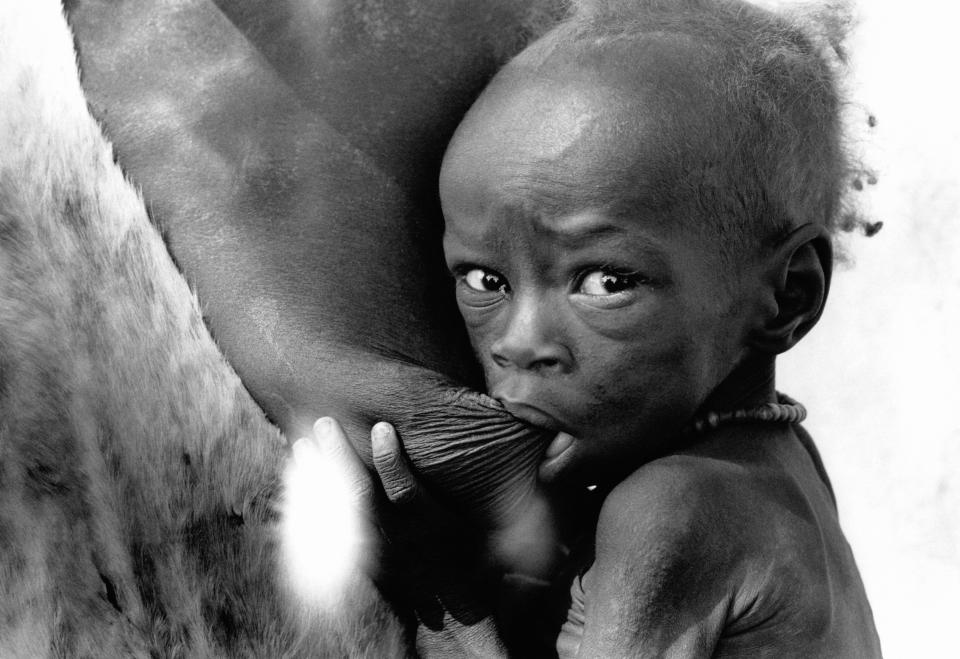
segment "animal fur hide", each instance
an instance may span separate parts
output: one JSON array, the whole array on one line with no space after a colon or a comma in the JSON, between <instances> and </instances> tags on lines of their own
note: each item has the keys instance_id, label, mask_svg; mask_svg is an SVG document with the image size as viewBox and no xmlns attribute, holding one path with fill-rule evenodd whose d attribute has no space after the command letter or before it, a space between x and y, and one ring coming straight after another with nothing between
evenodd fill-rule
<instances>
[{"instance_id":1,"label":"animal fur hide","mask_svg":"<svg viewBox=\"0 0 960 659\"><path fill-rule=\"evenodd\" d=\"M200 308L147 216L143 201L115 163L111 148L88 111L80 86L70 32L56 0L0 0L0 657L81 657L182 656L186 657L389 656L402 652L401 634L384 608L364 593L336 619L308 609L291 596L278 573L276 530L279 480L286 453L285 439L264 419L204 327Z\"/></svg>"}]
</instances>

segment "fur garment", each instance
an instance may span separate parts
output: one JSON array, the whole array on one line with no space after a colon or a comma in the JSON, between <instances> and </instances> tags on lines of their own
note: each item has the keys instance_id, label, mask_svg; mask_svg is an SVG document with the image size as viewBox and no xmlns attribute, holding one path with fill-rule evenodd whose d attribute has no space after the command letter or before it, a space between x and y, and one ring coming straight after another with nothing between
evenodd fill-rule
<instances>
[{"instance_id":1,"label":"fur garment","mask_svg":"<svg viewBox=\"0 0 960 659\"><path fill-rule=\"evenodd\" d=\"M277 572L277 508L287 443L253 402L209 335L196 299L172 261L159 234L148 219L143 200L116 165L111 147L89 112L80 87L72 39L59 2L52 0L0 0L0 657L172 657L395 656L403 652L402 636L384 607L366 590L335 617L310 610L291 596Z\"/></svg>"}]
</instances>

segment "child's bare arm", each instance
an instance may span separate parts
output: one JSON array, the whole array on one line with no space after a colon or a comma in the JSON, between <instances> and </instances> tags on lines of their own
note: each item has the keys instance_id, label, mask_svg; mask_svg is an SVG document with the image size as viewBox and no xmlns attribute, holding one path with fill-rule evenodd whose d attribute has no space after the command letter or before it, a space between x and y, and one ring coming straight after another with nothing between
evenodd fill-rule
<instances>
[{"instance_id":1,"label":"child's bare arm","mask_svg":"<svg viewBox=\"0 0 960 659\"><path fill-rule=\"evenodd\" d=\"M648 467L626 479L606 499L598 524L595 562L582 579L582 591L576 583L573 597L584 596L583 625L569 620L558 640L560 657L708 657L713 654L730 606L731 594L728 584L734 559L715 535L711 518L716 511L703 509L704 503L677 469Z\"/></svg>"}]
</instances>

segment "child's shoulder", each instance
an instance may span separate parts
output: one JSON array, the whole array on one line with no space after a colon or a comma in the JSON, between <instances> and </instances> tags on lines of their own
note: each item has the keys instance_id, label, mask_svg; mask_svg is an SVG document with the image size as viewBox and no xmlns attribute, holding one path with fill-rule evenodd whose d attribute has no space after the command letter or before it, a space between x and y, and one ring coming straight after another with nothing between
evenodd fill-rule
<instances>
[{"instance_id":1,"label":"child's shoulder","mask_svg":"<svg viewBox=\"0 0 960 659\"><path fill-rule=\"evenodd\" d=\"M777 436L725 437L728 442L707 443L645 464L616 486L605 499L598 522L594 563L583 579L584 586L596 599L618 601L621 611L604 613L613 619L618 615L647 631L663 624L663 611L671 612L671 620L717 642L721 635L781 647L784 637L800 639L809 647L827 648L808 656L841 656L852 647L871 647L875 640L869 609L852 556L841 531L830 491L815 458L793 430ZM734 656L737 641L727 641Z\"/></svg>"},{"instance_id":2,"label":"child's shoulder","mask_svg":"<svg viewBox=\"0 0 960 659\"><path fill-rule=\"evenodd\" d=\"M802 445L794 437L770 439L771 446L704 447L669 455L641 466L612 490L603 503L597 527L596 550L598 564L624 563L622 569L643 575L646 589L651 586L650 579L661 574L666 588L684 566L697 566L690 574L709 575L715 588L729 592L743 589L747 580L759 587L774 569L795 574L796 579L810 578L804 571L817 568L817 562L795 561L774 567L769 557L823 556L823 536L842 538L829 491Z\"/></svg>"},{"instance_id":3,"label":"child's shoulder","mask_svg":"<svg viewBox=\"0 0 960 659\"><path fill-rule=\"evenodd\" d=\"M667 455L642 465L612 489L604 503L602 520L611 522L624 516L653 525L666 525L689 531L688 524L699 520L706 522L715 519L718 512L748 506L754 506L758 503L756 489L771 481L790 481L791 475L762 456L745 457L736 453L713 449L702 450L698 448ZM665 516L677 521L664 521Z\"/></svg>"},{"instance_id":4,"label":"child's shoulder","mask_svg":"<svg viewBox=\"0 0 960 659\"><path fill-rule=\"evenodd\" d=\"M790 432L775 436L726 437L656 459L641 466L616 486L605 499L600 520L601 530L625 524L629 527L653 529L666 536L740 532L750 529L762 537L769 533L782 537L783 525L796 525L808 529L809 525L835 521L836 515L829 486L816 458L795 433Z\"/></svg>"}]
</instances>

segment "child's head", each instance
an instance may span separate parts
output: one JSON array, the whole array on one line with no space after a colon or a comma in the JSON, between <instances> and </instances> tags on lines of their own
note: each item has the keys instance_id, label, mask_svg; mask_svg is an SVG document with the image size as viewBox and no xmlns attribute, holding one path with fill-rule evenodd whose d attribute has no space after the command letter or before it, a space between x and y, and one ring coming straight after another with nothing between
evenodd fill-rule
<instances>
[{"instance_id":1,"label":"child's head","mask_svg":"<svg viewBox=\"0 0 960 659\"><path fill-rule=\"evenodd\" d=\"M773 355L790 348L817 320L826 294L831 264L829 232L837 221L847 164L840 140L839 100L831 69L818 44L773 14L737 2L607 2L586 8L523 52L493 80L461 125L446 154L441 175L441 195L446 221L445 248L448 265L458 278L458 301L491 391L517 415L574 437L564 462L592 472L663 449L662 441L676 433L703 405L727 405L769 375Z\"/></svg>"}]
</instances>

